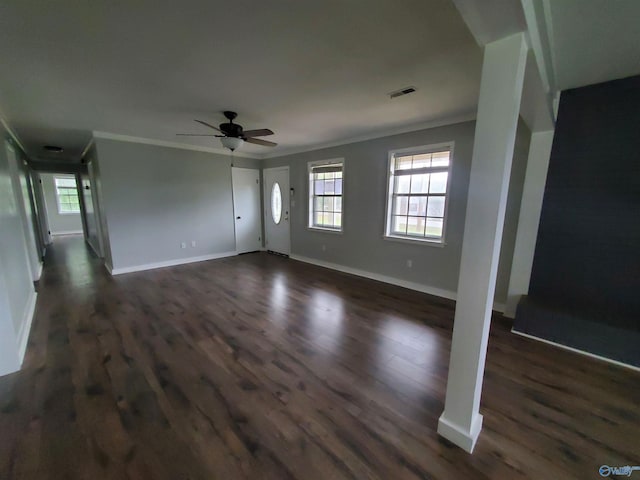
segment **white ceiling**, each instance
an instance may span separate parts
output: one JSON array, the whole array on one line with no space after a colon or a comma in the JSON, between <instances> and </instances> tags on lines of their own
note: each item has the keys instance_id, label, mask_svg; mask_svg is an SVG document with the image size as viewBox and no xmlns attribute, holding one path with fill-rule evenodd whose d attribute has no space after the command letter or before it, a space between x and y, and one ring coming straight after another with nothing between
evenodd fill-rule
<instances>
[{"instance_id":1,"label":"white ceiling","mask_svg":"<svg viewBox=\"0 0 640 480\"><path fill-rule=\"evenodd\" d=\"M640 74L640 0L544 0L544 4L557 89L562 90Z\"/></svg>"},{"instance_id":2,"label":"white ceiling","mask_svg":"<svg viewBox=\"0 0 640 480\"><path fill-rule=\"evenodd\" d=\"M278 154L366 135L377 135L426 122L472 114L476 110L482 54L451 0L349 0L191 1L159 0L74 2L70 1L3 0L0 4L0 57L3 63L0 78L0 106L3 115L33 157L44 157L41 146L48 142L64 146L66 157L77 161L93 130L201 146L220 147L217 139L175 137L175 133L209 133L206 128L192 121L196 118L217 124L223 121L221 110L232 109L239 113L238 121L245 129L271 128L276 134L268 139L280 143L276 150L244 144L245 152ZM416 93L390 101L386 93L409 85L417 87Z\"/></svg>"}]
</instances>

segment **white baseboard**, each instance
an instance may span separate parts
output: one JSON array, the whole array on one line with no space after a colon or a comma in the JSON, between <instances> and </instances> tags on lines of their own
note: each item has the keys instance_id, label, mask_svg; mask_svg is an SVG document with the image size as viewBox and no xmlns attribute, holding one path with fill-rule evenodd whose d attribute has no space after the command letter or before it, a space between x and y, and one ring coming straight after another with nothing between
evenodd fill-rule
<instances>
[{"instance_id":1,"label":"white baseboard","mask_svg":"<svg viewBox=\"0 0 640 480\"><path fill-rule=\"evenodd\" d=\"M476 412L471 430L467 431L449 420L445 417L445 413L443 413L438 420L438 434L457 445L468 453L472 453L482 428L483 416Z\"/></svg>"},{"instance_id":2,"label":"white baseboard","mask_svg":"<svg viewBox=\"0 0 640 480\"><path fill-rule=\"evenodd\" d=\"M38 269L37 269L35 281L38 281L41 277L43 270L43 262L41 261L39 261Z\"/></svg>"},{"instance_id":3,"label":"white baseboard","mask_svg":"<svg viewBox=\"0 0 640 480\"><path fill-rule=\"evenodd\" d=\"M504 313L506 309L506 304L504 303L494 302L493 305L493 310L500 313L504 315Z\"/></svg>"},{"instance_id":4,"label":"white baseboard","mask_svg":"<svg viewBox=\"0 0 640 480\"><path fill-rule=\"evenodd\" d=\"M439 288L428 285L396 278L363 270L315 259L308 257L291 254L289 258L295 260L311 264L374 280L402 287L455 301L458 294L454 291ZM493 307L494 311L503 312L505 306L501 303L494 303Z\"/></svg>"},{"instance_id":5,"label":"white baseboard","mask_svg":"<svg viewBox=\"0 0 640 480\"><path fill-rule=\"evenodd\" d=\"M22 364L25 354L32 323L35 312L37 297L37 292L32 290L26 307L21 326L17 339L18 343L18 354L19 364Z\"/></svg>"},{"instance_id":6,"label":"white baseboard","mask_svg":"<svg viewBox=\"0 0 640 480\"><path fill-rule=\"evenodd\" d=\"M103 258L101 254L100 254L98 250L88 238L87 237L86 242L97 256L99 257L97 258Z\"/></svg>"},{"instance_id":7,"label":"white baseboard","mask_svg":"<svg viewBox=\"0 0 640 480\"><path fill-rule=\"evenodd\" d=\"M604 357L585 351L561 344L539 337L517 331L512 328L511 331L514 334L530 339L544 343L566 350L589 357L622 367L637 371L640 371L640 367L635 366Z\"/></svg>"},{"instance_id":8,"label":"white baseboard","mask_svg":"<svg viewBox=\"0 0 640 480\"><path fill-rule=\"evenodd\" d=\"M81 230L75 230L71 231L66 231L52 232L51 235L53 236L57 236L72 235L83 234L83 231Z\"/></svg>"},{"instance_id":9,"label":"white baseboard","mask_svg":"<svg viewBox=\"0 0 640 480\"><path fill-rule=\"evenodd\" d=\"M231 252L225 252L195 257L191 257L160 262L131 266L132 267L113 268L105 263L106 268L113 275L117 275L160 268L205 261L238 255L235 251Z\"/></svg>"},{"instance_id":10,"label":"white baseboard","mask_svg":"<svg viewBox=\"0 0 640 480\"><path fill-rule=\"evenodd\" d=\"M398 286L444 298L455 300L457 294L452 291L396 278L363 270L311 258L292 254L289 258L295 260L315 265L374 280Z\"/></svg>"}]
</instances>

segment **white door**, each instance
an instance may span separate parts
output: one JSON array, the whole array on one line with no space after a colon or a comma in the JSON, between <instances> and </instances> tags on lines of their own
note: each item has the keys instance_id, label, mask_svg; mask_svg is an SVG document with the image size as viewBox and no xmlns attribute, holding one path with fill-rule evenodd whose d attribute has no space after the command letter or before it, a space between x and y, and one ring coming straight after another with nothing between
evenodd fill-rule
<instances>
[{"instance_id":1,"label":"white door","mask_svg":"<svg viewBox=\"0 0 640 480\"><path fill-rule=\"evenodd\" d=\"M264 169L264 195L265 217L265 244L267 250L282 254L289 255L290 251L290 214L289 171L288 167Z\"/></svg>"},{"instance_id":2,"label":"white door","mask_svg":"<svg viewBox=\"0 0 640 480\"><path fill-rule=\"evenodd\" d=\"M236 245L236 250L238 254L260 250L261 246L260 190L259 179L259 170L242 168L232 167L232 180Z\"/></svg>"}]
</instances>

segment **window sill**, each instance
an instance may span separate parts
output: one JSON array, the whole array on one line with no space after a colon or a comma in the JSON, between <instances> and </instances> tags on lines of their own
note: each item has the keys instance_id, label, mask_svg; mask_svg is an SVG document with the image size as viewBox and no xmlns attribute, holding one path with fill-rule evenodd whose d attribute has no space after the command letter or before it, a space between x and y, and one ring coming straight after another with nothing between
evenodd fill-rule
<instances>
[{"instance_id":1,"label":"window sill","mask_svg":"<svg viewBox=\"0 0 640 480\"><path fill-rule=\"evenodd\" d=\"M313 227L307 226L307 230L315 232L327 233L332 234L342 235L343 234L343 230L332 229L319 227Z\"/></svg>"},{"instance_id":2,"label":"window sill","mask_svg":"<svg viewBox=\"0 0 640 480\"><path fill-rule=\"evenodd\" d=\"M383 239L389 241L393 241L403 243L409 243L419 245L423 245L433 247L442 248L446 246L446 242L438 240L425 239L421 239L406 237L388 235L384 234Z\"/></svg>"},{"instance_id":3,"label":"window sill","mask_svg":"<svg viewBox=\"0 0 640 480\"><path fill-rule=\"evenodd\" d=\"M58 212L58 215L78 215L82 212L79 211L77 212Z\"/></svg>"}]
</instances>

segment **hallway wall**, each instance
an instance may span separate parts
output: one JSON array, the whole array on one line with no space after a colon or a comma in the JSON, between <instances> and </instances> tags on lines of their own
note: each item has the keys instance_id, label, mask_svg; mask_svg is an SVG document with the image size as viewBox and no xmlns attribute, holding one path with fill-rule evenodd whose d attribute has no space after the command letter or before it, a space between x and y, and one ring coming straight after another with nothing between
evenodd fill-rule
<instances>
[{"instance_id":1,"label":"hallway wall","mask_svg":"<svg viewBox=\"0 0 640 480\"><path fill-rule=\"evenodd\" d=\"M27 221L20 213L16 200L18 192L14 190L10 169L8 152L4 141L8 136L7 132L0 126L0 168L0 331L0 376L20 369L26 345L36 297L28 255L24 226ZM15 151L21 161L24 155L18 148L14 146Z\"/></svg>"}]
</instances>

